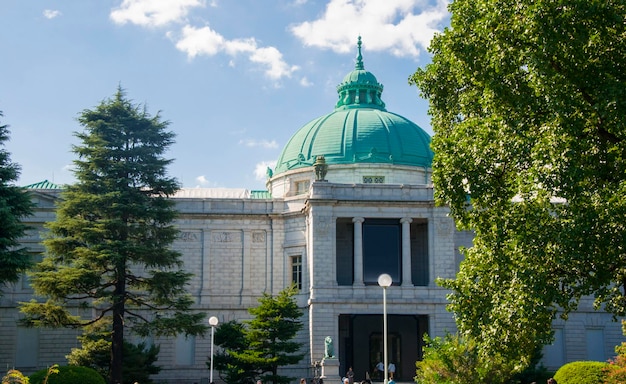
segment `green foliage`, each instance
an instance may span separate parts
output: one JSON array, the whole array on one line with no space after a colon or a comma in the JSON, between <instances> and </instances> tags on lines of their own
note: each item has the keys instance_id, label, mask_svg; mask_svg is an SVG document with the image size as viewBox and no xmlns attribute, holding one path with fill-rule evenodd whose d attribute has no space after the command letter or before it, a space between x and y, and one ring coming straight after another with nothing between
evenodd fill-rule
<instances>
[{"instance_id":1,"label":"green foliage","mask_svg":"<svg viewBox=\"0 0 626 384\"><path fill-rule=\"evenodd\" d=\"M609 359L609 364L604 370L605 375L604 384L621 384L626 382L626 342L622 342L621 344L615 347L616 357L610 360ZM626 334L626 322L622 320L623 333Z\"/></svg>"},{"instance_id":2,"label":"green foliage","mask_svg":"<svg viewBox=\"0 0 626 384\"><path fill-rule=\"evenodd\" d=\"M43 369L34 373L29 377L30 381L30 384L106 384L106 382L102 376L95 370L87 367L75 366L58 366L58 373L50 374L49 369Z\"/></svg>"},{"instance_id":3,"label":"green foliage","mask_svg":"<svg viewBox=\"0 0 626 384\"><path fill-rule=\"evenodd\" d=\"M452 290L449 309L455 313L460 334L473 337L487 355L496 353L519 363L516 370L528 365L536 348L552 341L551 323L559 310L565 315L577 307L580 297L591 294L597 298L596 305L622 317L626 312L626 298L623 293L626 279L626 228L623 219L626 212L626 126L622 111L626 110L626 72L619 63L626 63L626 2L619 0L456 0L450 4L451 26L431 41L432 63L418 70L410 79L429 100L434 132L432 147L434 151L433 174L437 204L449 206L458 227L475 231L474 245L464 251L465 259L455 280L438 280L441 285Z\"/></svg>"},{"instance_id":4,"label":"green foliage","mask_svg":"<svg viewBox=\"0 0 626 384\"><path fill-rule=\"evenodd\" d=\"M70 353L66 357L70 365L85 366L95 369L104 378L109 377L110 373L111 329L110 331L111 322L107 317L106 321L102 321L86 328L83 334L78 338L81 343L81 348L73 348ZM133 344L124 340L123 349L123 361L122 365L123 379L122 384L132 384L136 382L144 384L148 384L153 383L149 376L159 373L161 368L155 365L158 359L159 347L154 345L146 346L146 343Z\"/></svg>"},{"instance_id":5,"label":"green foliage","mask_svg":"<svg viewBox=\"0 0 626 384\"><path fill-rule=\"evenodd\" d=\"M233 354L243 354L247 347L246 332L244 325L235 321L231 321L219 325L215 332L215 337L214 341L215 345L220 346L220 350L214 352L214 369L219 372L223 380L228 384L250 384L254 383L259 374L256 366L246 361L236 359ZM210 360L206 364L210 369Z\"/></svg>"},{"instance_id":6,"label":"green foliage","mask_svg":"<svg viewBox=\"0 0 626 384\"><path fill-rule=\"evenodd\" d=\"M529 383L546 383L549 378L553 377L554 372L548 370L540 361L543 356L541 349L538 346L538 348L534 356L531 358L530 365L522 371L514 375L511 384L518 383L524 384Z\"/></svg>"},{"instance_id":7,"label":"green foliage","mask_svg":"<svg viewBox=\"0 0 626 384\"><path fill-rule=\"evenodd\" d=\"M608 364L607 362L585 361L578 361L576 362L572 362L564 365L555 373L554 378L558 384L594 384L603 383L606 375L605 370Z\"/></svg>"},{"instance_id":8,"label":"green foliage","mask_svg":"<svg viewBox=\"0 0 626 384\"><path fill-rule=\"evenodd\" d=\"M305 355L297 353L302 345L292 340L303 326L300 320L302 313L293 296L297 293L297 289L293 285L281 291L276 297L264 293L259 300L259 306L249 309L252 319L240 324L233 322L222 324L216 332L215 343L222 348L222 352L215 355L214 362L215 368L224 373L224 380L229 384L244 384L252 382L257 378L276 384L283 384L288 383L295 378L278 375L278 367L297 364Z\"/></svg>"},{"instance_id":9,"label":"green foliage","mask_svg":"<svg viewBox=\"0 0 626 384\"><path fill-rule=\"evenodd\" d=\"M26 190L14 185L19 176L20 167L15 163L11 162L9 152L0 147L0 276L0 288L5 284L18 281L20 275L31 266L31 259L26 249L20 246L20 239L25 233L28 228L21 220L32 215L33 204ZM0 125L0 146L3 147L5 142L10 139L8 125ZM0 111L0 117L4 116ZM1 296L3 291L0 289Z\"/></svg>"},{"instance_id":10,"label":"green foliage","mask_svg":"<svg viewBox=\"0 0 626 384\"><path fill-rule=\"evenodd\" d=\"M28 377L23 375L19 370L11 369L13 370L9 370L5 376L3 376L1 383L4 384L27 384L31 383Z\"/></svg>"},{"instance_id":11,"label":"green foliage","mask_svg":"<svg viewBox=\"0 0 626 384\"><path fill-rule=\"evenodd\" d=\"M35 294L47 298L46 302L22 303L21 309L25 316L23 324L33 326L82 327L108 316L113 319L111 338L111 382L121 382L124 329L128 328L138 335L203 334L208 327L203 324L204 314L190 311L193 301L186 290L191 274L182 269L181 255L170 247L180 231L172 223L177 214L171 196L179 187L177 181L167 176L166 167L172 161L161 157L173 141L174 133L166 131L169 123L147 113L145 108L128 100L120 87L112 99L106 100L92 110L84 110L78 119L85 131L75 134L82 144L72 147L78 159L74 161L77 183L66 188L58 205L56 221L48 223L50 234L44 241L47 254L30 275ZM82 308L89 317L83 318L70 314L70 308Z\"/></svg>"},{"instance_id":12,"label":"green foliage","mask_svg":"<svg viewBox=\"0 0 626 384\"><path fill-rule=\"evenodd\" d=\"M500 356L485 356L480 353L480 346L471 340L464 339L456 335L446 334L444 339L437 337L432 339L425 335L424 339L425 343L423 359L416 362L416 382L423 384L502 384L510 382L511 374L511 369L506 361Z\"/></svg>"}]
</instances>

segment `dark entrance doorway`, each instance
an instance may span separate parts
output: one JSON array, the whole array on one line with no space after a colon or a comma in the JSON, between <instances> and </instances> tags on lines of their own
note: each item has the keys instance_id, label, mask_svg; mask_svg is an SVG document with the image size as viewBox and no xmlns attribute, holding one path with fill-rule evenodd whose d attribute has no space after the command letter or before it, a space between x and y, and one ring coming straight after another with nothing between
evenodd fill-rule
<instances>
[{"instance_id":1,"label":"dark entrance doorway","mask_svg":"<svg viewBox=\"0 0 626 384\"><path fill-rule=\"evenodd\" d=\"M367 374L375 382L383 382L383 373L376 370L376 365L384 360L383 349L383 315L339 315L340 375L344 375L348 368L352 366L355 376L355 382L365 380ZM388 361L396 366L395 381L408 381L412 382L415 375L415 362L422 359L423 335L428 331L428 315L388 315Z\"/></svg>"}]
</instances>

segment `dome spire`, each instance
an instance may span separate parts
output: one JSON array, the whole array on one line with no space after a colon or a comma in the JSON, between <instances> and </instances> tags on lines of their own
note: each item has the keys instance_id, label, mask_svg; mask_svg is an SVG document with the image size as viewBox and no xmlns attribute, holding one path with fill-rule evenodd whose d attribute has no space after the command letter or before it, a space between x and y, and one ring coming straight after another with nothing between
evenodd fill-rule
<instances>
[{"instance_id":1,"label":"dome spire","mask_svg":"<svg viewBox=\"0 0 626 384\"><path fill-rule=\"evenodd\" d=\"M356 58L355 69L346 75L341 84L337 85L337 90L339 98L334 109L361 108L372 108L381 110L385 110L385 103L382 101L381 96L383 89L383 85L379 83L374 75L370 72L364 69L362 53L362 43L361 36L358 36L357 47L358 54Z\"/></svg>"},{"instance_id":2,"label":"dome spire","mask_svg":"<svg viewBox=\"0 0 626 384\"><path fill-rule=\"evenodd\" d=\"M358 49L357 62L356 60L355 69L358 70L364 70L364 66L362 58L361 47L362 45L361 36L358 36L358 44L357 42Z\"/></svg>"}]
</instances>

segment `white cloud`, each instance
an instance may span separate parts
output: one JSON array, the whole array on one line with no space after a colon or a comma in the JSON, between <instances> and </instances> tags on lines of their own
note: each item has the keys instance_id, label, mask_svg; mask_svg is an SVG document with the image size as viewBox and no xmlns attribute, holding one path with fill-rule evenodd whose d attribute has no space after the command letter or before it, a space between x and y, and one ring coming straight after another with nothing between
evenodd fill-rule
<instances>
[{"instance_id":1,"label":"white cloud","mask_svg":"<svg viewBox=\"0 0 626 384\"><path fill-rule=\"evenodd\" d=\"M337 52L345 53L353 50L356 42L356 35L362 35L364 46L371 51L381 51L386 50L397 56L410 56L417 57L422 49L427 48L434 34L442 29L442 26L449 16L447 9L448 0L433 0L432 4L424 0L330 0L322 16L316 20L304 22L290 27L290 31L306 45L331 49Z\"/></svg>"},{"instance_id":2,"label":"white cloud","mask_svg":"<svg viewBox=\"0 0 626 384\"><path fill-rule=\"evenodd\" d=\"M196 184L194 188L220 188L220 186L218 182L208 180L205 175L200 175L195 178L195 180Z\"/></svg>"},{"instance_id":3,"label":"white cloud","mask_svg":"<svg viewBox=\"0 0 626 384\"><path fill-rule=\"evenodd\" d=\"M224 53L232 57L242 54L246 55L250 62L260 64L264 69L265 75L273 80L277 80L284 77L291 77L292 73L299 69L298 66L287 64L284 60L282 54L279 50L272 46L264 47L259 47L256 39L251 38L227 40L220 34L208 26L197 28L190 25L185 25L182 30L182 35L176 43L176 48L186 53L189 58L193 58L200 55L212 56L220 53ZM229 65L233 65L232 59ZM173 38L172 34L168 35Z\"/></svg>"},{"instance_id":4,"label":"white cloud","mask_svg":"<svg viewBox=\"0 0 626 384\"><path fill-rule=\"evenodd\" d=\"M259 63L267 67L265 74L272 79L279 79L285 77L290 77L293 72L299 69L299 67L294 65L290 66L283 60L282 53L274 47L261 47L252 52L250 59L252 62Z\"/></svg>"},{"instance_id":5,"label":"white cloud","mask_svg":"<svg viewBox=\"0 0 626 384\"><path fill-rule=\"evenodd\" d=\"M279 80L285 77L289 78L299 67L294 65L290 65L285 61L281 52L273 46L260 46L255 38L248 38L228 40L218 32L208 26L200 27L184 25L179 35L171 31L165 34L174 41L177 49L185 53L191 59L201 55L213 56L219 54L225 54L233 58L239 55L245 55L250 62L259 65L267 77L273 80ZM145 27L155 27L162 26L172 23L184 23L190 11L197 7L206 7L207 3L211 7L218 7L217 0L124 0L118 8L111 10L110 17L115 23L122 24L130 23ZM229 65L234 67L234 61L230 60Z\"/></svg>"},{"instance_id":6,"label":"white cloud","mask_svg":"<svg viewBox=\"0 0 626 384\"><path fill-rule=\"evenodd\" d=\"M254 176L255 174L255 179L261 181L265 181L267 178L267 169L269 168L273 169L276 165L276 161L262 161L264 162L257 163L255 167Z\"/></svg>"},{"instance_id":7,"label":"white cloud","mask_svg":"<svg viewBox=\"0 0 626 384\"><path fill-rule=\"evenodd\" d=\"M210 184L209 180L203 175L202 175L195 178L196 182L200 185L205 186Z\"/></svg>"},{"instance_id":8,"label":"white cloud","mask_svg":"<svg viewBox=\"0 0 626 384\"><path fill-rule=\"evenodd\" d=\"M311 82L306 78L308 77L302 77L300 81L300 85L304 87L310 87L314 85L315 84Z\"/></svg>"},{"instance_id":9,"label":"white cloud","mask_svg":"<svg viewBox=\"0 0 626 384\"><path fill-rule=\"evenodd\" d=\"M189 58L193 58L198 55L202 54L211 56L216 54L220 51L224 49L224 38L218 33L208 27L197 28L187 25L182 29L182 38L176 42L176 48L186 53Z\"/></svg>"},{"instance_id":10,"label":"white cloud","mask_svg":"<svg viewBox=\"0 0 626 384\"><path fill-rule=\"evenodd\" d=\"M62 15L62 14L60 11L56 10L51 10L47 9L43 11L43 13L44 17L48 19L52 19Z\"/></svg>"},{"instance_id":11,"label":"white cloud","mask_svg":"<svg viewBox=\"0 0 626 384\"><path fill-rule=\"evenodd\" d=\"M240 139L239 144L249 147L261 147L267 149L273 149L278 148L278 143L274 140L269 141L264 139L265 140L259 140L247 139L245 140L241 140Z\"/></svg>"},{"instance_id":12,"label":"white cloud","mask_svg":"<svg viewBox=\"0 0 626 384\"><path fill-rule=\"evenodd\" d=\"M192 8L205 6L204 0L123 0L122 4L111 12L110 17L115 23L122 24L131 23L146 27L154 27L163 26L175 22L182 22ZM214 6L214 2L210 4Z\"/></svg>"}]
</instances>

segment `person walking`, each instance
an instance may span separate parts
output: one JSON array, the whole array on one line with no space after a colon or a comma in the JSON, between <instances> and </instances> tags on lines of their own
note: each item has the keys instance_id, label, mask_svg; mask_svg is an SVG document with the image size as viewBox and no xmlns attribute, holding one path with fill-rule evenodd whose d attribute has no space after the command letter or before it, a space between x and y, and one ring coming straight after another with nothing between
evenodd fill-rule
<instances>
[{"instance_id":1,"label":"person walking","mask_svg":"<svg viewBox=\"0 0 626 384\"><path fill-rule=\"evenodd\" d=\"M384 373L385 367L382 361L375 366L376 371L378 372L378 377L381 379L379 380L384 380Z\"/></svg>"},{"instance_id":2,"label":"person walking","mask_svg":"<svg viewBox=\"0 0 626 384\"><path fill-rule=\"evenodd\" d=\"M354 384L354 375L353 368L351 367L349 367L348 371L346 373L346 377L349 381L349 384Z\"/></svg>"},{"instance_id":3,"label":"person walking","mask_svg":"<svg viewBox=\"0 0 626 384\"><path fill-rule=\"evenodd\" d=\"M393 380L395 374L396 368L395 364L392 362L390 362L388 366L388 370L390 378L391 379Z\"/></svg>"}]
</instances>

